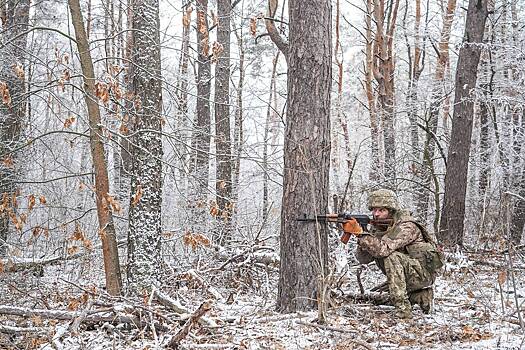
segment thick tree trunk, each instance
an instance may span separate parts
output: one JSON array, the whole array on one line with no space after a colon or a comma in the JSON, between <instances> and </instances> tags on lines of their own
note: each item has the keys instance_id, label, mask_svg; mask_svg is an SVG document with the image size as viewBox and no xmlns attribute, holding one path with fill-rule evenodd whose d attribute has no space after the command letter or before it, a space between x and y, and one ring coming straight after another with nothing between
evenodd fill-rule
<instances>
[{"instance_id":1,"label":"thick tree trunk","mask_svg":"<svg viewBox=\"0 0 525 350\"><path fill-rule=\"evenodd\" d=\"M26 109L27 103L25 94L26 90L25 83L25 60L27 40L27 34L23 34L27 29L29 18L30 0L6 0L1 2L3 27L2 41L8 44L0 48L0 151L5 157L0 163L0 196L6 195L11 198L16 195L17 155L12 153L19 145L23 124L26 117ZM5 256L7 252L7 242L9 230L9 215L14 215L14 208L5 208L0 214L0 256Z\"/></svg>"},{"instance_id":2,"label":"thick tree trunk","mask_svg":"<svg viewBox=\"0 0 525 350\"><path fill-rule=\"evenodd\" d=\"M311 309L317 306L318 302L323 303L319 281L324 279L327 268L327 228L317 224L298 225L296 221L297 216L303 214L313 215L326 212L328 204L329 161L330 149L330 102L331 80L331 2L327 0L314 0L310 1L290 0L289 5L290 24L288 56L288 96L284 148L284 172L280 243L281 256L277 308L283 312L292 312Z\"/></svg>"},{"instance_id":3,"label":"thick tree trunk","mask_svg":"<svg viewBox=\"0 0 525 350\"><path fill-rule=\"evenodd\" d=\"M102 242L106 280L106 287L109 293L113 295L118 295L121 293L122 285L115 229L113 221L112 209L110 204L112 199L109 195L109 184L107 164L102 138L101 117L95 90L95 78L93 65L86 33L80 7L79 0L68 0L77 43L84 82L84 90L85 102L87 106L90 131L90 141L91 151L95 173L95 188L97 212L99 223L99 232Z\"/></svg>"},{"instance_id":4,"label":"thick tree trunk","mask_svg":"<svg viewBox=\"0 0 525 350\"><path fill-rule=\"evenodd\" d=\"M225 244L232 238L231 223L231 215L233 211L233 203L231 202L232 188L232 157L230 127L230 102L229 98L230 62L230 24L231 0L218 0L217 5L218 6L217 13L219 20L217 27L217 43L222 46L222 50L218 48L217 61L215 75L215 138L217 159L216 172L216 184L217 222L214 241L221 244Z\"/></svg>"},{"instance_id":5,"label":"thick tree trunk","mask_svg":"<svg viewBox=\"0 0 525 350\"><path fill-rule=\"evenodd\" d=\"M445 192L443 204L443 213L438 234L439 241L448 246L463 245L465 205L469 155L472 133L473 111L474 102L471 94L476 85L477 69L480 58L481 49L479 44L482 42L486 20L488 15L487 6L488 0L470 0L467 15L464 40L460 50L456 73L454 111L451 138L448 154L448 160L445 181Z\"/></svg>"},{"instance_id":6,"label":"thick tree trunk","mask_svg":"<svg viewBox=\"0 0 525 350\"><path fill-rule=\"evenodd\" d=\"M132 116L134 135L132 139L132 165L131 198L129 212L128 247L128 279L130 291L140 292L151 287L158 282L158 271L161 260L160 250L161 244L162 166L163 151L160 133L162 129L162 100L161 79L159 1L155 0L132 1L133 20L132 25L134 35L131 60L133 65L134 112Z\"/></svg>"}]
</instances>

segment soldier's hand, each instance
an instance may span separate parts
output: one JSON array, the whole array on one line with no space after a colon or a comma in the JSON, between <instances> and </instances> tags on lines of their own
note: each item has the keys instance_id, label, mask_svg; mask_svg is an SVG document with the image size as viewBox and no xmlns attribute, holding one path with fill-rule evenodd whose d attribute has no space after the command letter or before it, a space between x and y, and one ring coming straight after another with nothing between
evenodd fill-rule
<instances>
[{"instance_id":1,"label":"soldier's hand","mask_svg":"<svg viewBox=\"0 0 525 350\"><path fill-rule=\"evenodd\" d=\"M359 224L356 219L352 218L353 219L348 220L342 224L343 231L346 233L349 233L357 236L363 233L363 228Z\"/></svg>"}]
</instances>

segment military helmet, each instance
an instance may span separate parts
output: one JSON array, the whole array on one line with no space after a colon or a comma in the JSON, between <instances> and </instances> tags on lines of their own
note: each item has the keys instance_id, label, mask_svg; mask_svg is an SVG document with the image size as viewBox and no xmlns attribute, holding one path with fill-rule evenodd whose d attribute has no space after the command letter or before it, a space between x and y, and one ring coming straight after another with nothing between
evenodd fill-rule
<instances>
[{"instance_id":1,"label":"military helmet","mask_svg":"<svg viewBox=\"0 0 525 350\"><path fill-rule=\"evenodd\" d=\"M369 211L376 207L381 209L381 207L394 210L398 210L399 208L396 195L392 190L384 189L380 189L374 191L370 193L368 200L368 205Z\"/></svg>"}]
</instances>

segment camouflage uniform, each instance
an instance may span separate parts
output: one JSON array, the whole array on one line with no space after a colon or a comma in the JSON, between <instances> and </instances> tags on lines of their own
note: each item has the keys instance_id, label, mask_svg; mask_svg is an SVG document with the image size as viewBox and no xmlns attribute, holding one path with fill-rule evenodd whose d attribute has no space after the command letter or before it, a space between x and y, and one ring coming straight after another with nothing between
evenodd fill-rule
<instances>
[{"instance_id":1,"label":"camouflage uniform","mask_svg":"<svg viewBox=\"0 0 525 350\"><path fill-rule=\"evenodd\" d=\"M369 208L378 207L384 207L393 212L394 224L386 228L373 228L369 235L359 235L356 257L359 262L364 264L374 261L386 276L391 300L396 308L398 317L411 318L411 304L419 304L425 313L430 312L433 295L432 285L435 279L437 269L441 267L442 263L438 255L436 246L428 232L410 216L398 208L393 192L386 190L379 190L372 193L369 202Z\"/></svg>"}]
</instances>

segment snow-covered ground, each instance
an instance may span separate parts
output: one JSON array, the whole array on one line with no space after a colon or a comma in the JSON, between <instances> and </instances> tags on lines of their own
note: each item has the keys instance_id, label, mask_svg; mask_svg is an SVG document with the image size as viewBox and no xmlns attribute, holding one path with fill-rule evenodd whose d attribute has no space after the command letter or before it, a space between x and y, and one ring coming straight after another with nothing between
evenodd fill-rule
<instances>
[{"instance_id":1,"label":"snow-covered ground","mask_svg":"<svg viewBox=\"0 0 525 350\"><path fill-rule=\"evenodd\" d=\"M162 291L188 310L187 314L176 312L147 297L115 300L107 296L91 282L69 283L67 270L75 266L61 267L63 274L57 274L58 266L46 266L43 278L27 272L2 273L0 300L1 306L17 306L32 309L69 310L81 319L83 309L105 311L99 315L141 315L142 326L103 322L80 325L78 331L73 330L73 321L56 320L34 315L27 317L0 315L0 349L164 349L188 321L188 317L205 301L212 300L212 307L204 316L210 323L194 325L180 343L179 349L454 349L525 349L525 332L516 309L516 302L521 306L521 317L525 317L525 264L520 256L513 256L513 270L509 269L508 260L501 254L486 253L450 256L445 270L436 283L434 313L426 316L415 306L413 320L398 320L393 317L391 306L352 302L348 296L359 292L356 274L357 266L351 266L333 296L326 323L317 324L317 312L290 314L278 314L275 309L277 269L231 264L220 271L199 274L195 269L190 274L178 273L166 278ZM366 290L385 280L374 265L368 265L361 275L361 281ZM150 326L154 320L157 326L154 333ZM30 326L41 331L28 331Z\"/></svg>"}]
</instances>

